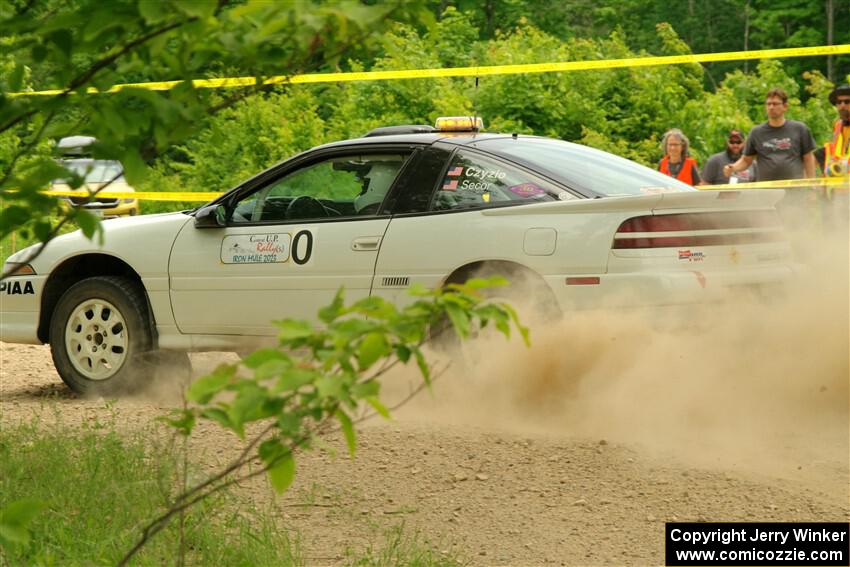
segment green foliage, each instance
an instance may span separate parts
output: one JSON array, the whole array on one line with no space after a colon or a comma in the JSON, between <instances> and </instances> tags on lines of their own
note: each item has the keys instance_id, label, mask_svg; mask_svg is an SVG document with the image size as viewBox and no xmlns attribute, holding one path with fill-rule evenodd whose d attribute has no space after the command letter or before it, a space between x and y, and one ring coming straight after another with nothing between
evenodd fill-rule
<instances>
[{"instance_id":1,"label":"green foliage","mask_svg":"<svg viewBox=\"0 0 850 567\"><path fill-rule=\"evenodd\" d=\"M420 390L431 386L435 375L423 352L424 344L433 339L447 316L454 325L455 334L462 339L492 323L496 330L509 338L513 326L528 345L528 330L519 323L515 310L504 304L483 301L482 289L508 284L502 277L451 285L445 290L429 291L418 287L410 292L419 299L401 309L379 297L369 297L346 306L342 289L330 304L318 313L325 326L318 330L305 320L277 320L279 347L258 350L244 358L239 364L221 365L213 373L194 382L186 392L190 405L163 420L187 437L200 420L209 420L249 441L240 456L221 471L176 497L173 505L146 528L142 540L122 559L122 565L179 511L208 499L222 489L258 474L266 473L272 488L279 494L287 490L295 478L297 453L315 445L322 436L340 432L352 458L357 448L356 425L370 415L391 416L380 399L381 377L394 367L415 361L423 380ZM259 471L242 472L249 464L258 459L263 463Z\"/></svg>"},{"instance_id":2,"label":"green foliage","mask_svg":"<svg viewBox=\"0 0 850 567\"><path fill-rule=\"evenodd\" d=\"M30 533L29 526L32 521L46 506L45 502L31 499L23 499L11 502L0 510L0 548L5 548L12 551L17 547L24 547L30 543Z\"/></svg>"},{"instance_id":3,"label":"green foliage","mask_svg":"<svg viewBox=\"0 0 850 567\"><path fill-rule=\"evenodd\" d=\"M235 72L259 78L314 71L334 66L349 48L365 49L390 20L417 19L426 14L418 2L384 2L368 6L352 0L328 0L310 3L165 0L159 3L148 0L76 0L72 2L4 2L0 11L0 88L0 198L9 209L0 228L0 236L56 214L69 216L58 208L57 201L39 194L51 179L67 175L50 159L48 141L71 135L93 135L99 142L90 148L94 158L121 160L130 185L142 186L149 171L147 165L203 128L209 118L261 89L238 89L221 92L194 88L190 80ZM214 173L226 171L235 177L255 169L248 152L259 151L258 160L276 159L313 141L304 130L317 134L316 125L298 118L310 105L309 97L284 104L289 129L268 128L268 109L244 113L272 139L260 140L244 148L244 170L202 159L203 151L190 154L202 163L197 167L216 166ZM104 91L119 83L165 79L184 82L166 92L129 87L108 95L87 93L90 88ZM221 180L196 169L198 186L221 188ZM13 96L21 90L57 89L54 96ZM34 228L42 241L51 238L57 225ZM287 145L286 136L294 131L298 139ZM95 232L84 222L87 235Z\"/></svg>"},{"instance_id":4,"label":"green foliage","mask_svg":"<svg viewBox=\"0 0 850 567\"><path fill-rule=\"evenodd\" d=\"M146 431L135 434L119 433L113 420L107 419L76 428L62 423L47 424L45 420L19 425L4 424L0 431L0 526L0 562L4 565L114 565L136 537L139 524L159 511L172 495L176 487L179 455L172 444L164 441L161 432ZM184 533L188 565L289 565L301 563L297 546L287 538L287 530L274 522L274 518L256 511L253 503L243 502L234 494L222 492L185 515ZM179 547L180 533L176 523L140 553L139 564L175 563Z\"/></svg>"}]
</instances>

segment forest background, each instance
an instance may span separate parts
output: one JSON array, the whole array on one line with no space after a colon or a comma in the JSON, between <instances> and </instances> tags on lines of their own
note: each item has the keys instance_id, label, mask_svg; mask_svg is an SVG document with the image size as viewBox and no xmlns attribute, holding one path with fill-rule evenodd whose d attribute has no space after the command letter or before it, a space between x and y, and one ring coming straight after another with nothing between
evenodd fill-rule
<instances>
[{"instance_id":1,"label":"forest background","mask_svg":"<svg viewBox=\"0 0 850 567\"><path fill-rule=\"evenodd\" d=\"M236 101L223 91L209 94L212 107L220 100L221 110L199 118L190 135L160 151L124 162L138 191L224 191L273 164L320 143L362 135L374 127L401 124L432 124L437 116L477 114L484 118L485 130L549 136L600 148L653 167L661 157L659 141L666 129L680 127L691 139L691 152L701 165L710 154L724 149L725 134L733 127L746 131L764 119L764 92L778 85L792 97L788 117L808 123L820 144L827 140L836 113L826 98L833 84L850 81L850 56L836 56L536 74L278 86L256 90ZM678 2L643 0L427 0L423 5L433 18L392 22L376 41L352 44L335 57L312 66L317 72L411 69L572 61L780 48L850 43L850 0L690 0ZM95 132L82 121L78 133L109 137L105 130L146 133L144 124L135 124L132 109L105 102L99 106L106 119ZM49 59L26 66L22 77L14 77L23 89L52 88L58 72ZM25 139L39 124L23 123L0 134L0 166L4 172ZM167 80L173 77L157 75L156 64L126 72L116 65L106 79L113 83ZM209 62L207 76L245 76L245 70ZM0 55L0 77L8 85L10 75L20 74L21 65ZM51 154L50 141L34 145L21 162ZM183 203L144 202L143 212L179 209ZM68 62L83 69L92 59L76 53Z\"/></svg>"}]
</instances>

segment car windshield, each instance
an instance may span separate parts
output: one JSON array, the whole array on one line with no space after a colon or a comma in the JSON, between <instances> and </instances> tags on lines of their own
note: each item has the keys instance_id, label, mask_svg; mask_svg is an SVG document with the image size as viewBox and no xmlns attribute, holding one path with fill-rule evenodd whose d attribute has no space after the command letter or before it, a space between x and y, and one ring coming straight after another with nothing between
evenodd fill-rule
<instances>
[{"instance_id":1,"label":"car windshield","mask_svg":"<svg viewBox=\"0 0 850 567\"><path fill-rule=\"evenodd\" d=\"M555 139L528 137L497 138L478 141L475 145L484 149L531 164L570 187L587 190L602 196L610 197L649 194L676 191L695 191L693 187L647 167L609 153L584 146Z\"/></svg>"},{"instance_id":2,"label":"car windshield","mask_svg":"<svg viewBox=\"0 0 850 567\"><path fill-rule=\"evenodd\" d=\"M114 180L119 180L123 179L123 169L121 163L117 161L107 160L100 160L83 159L79 160L62 160L61 165L84 178L86 183L104 183ZM65 179L56 179L53 183L66 183Z\"/></svg>"}]
</instances>

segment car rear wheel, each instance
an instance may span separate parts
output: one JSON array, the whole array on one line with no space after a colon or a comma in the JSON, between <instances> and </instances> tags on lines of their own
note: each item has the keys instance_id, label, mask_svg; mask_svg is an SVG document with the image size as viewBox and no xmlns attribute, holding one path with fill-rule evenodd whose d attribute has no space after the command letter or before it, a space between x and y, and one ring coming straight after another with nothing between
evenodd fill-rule
<instances>
[{"instance_id":1,"label":"car rear wheel","mask_svg":"<svg viewBox=\"0 0 850 567\"><path fill-rule=\"evenodd\" d=\"M556 299L544 281L539 276L527 269L502 262L487 262L465 271L454 274L445 283L464 283L471 278L488 278L494 276L501 276L508 280L509 286L503 287L489 288L482 290L485 302L504 302L517 310L521 324L538 323L550 323L558 319L562 314ZM461 342L448 318L445 317L432 328L433 345L438 349L450 354L462 353ZM481 335L476 331L470 339L475 340Z\"/></svg>"},{"instance_id":2,"label":"car rear wheel","mask_svg":"<svg viewBox=\"0 0 850 567\"><path fill-rule=\"evenodd\" d=\"M151 331L147 319L147 304L140 286L127 278L111 276L98 276L83 280L70 287L59 300L50 323L50 344L54 363L63 381L75 392L86 395L113 395L138 390L145 382L143 366L135 364L142 355L150 352L152 345Z\"/></svg>"}]
</instances>

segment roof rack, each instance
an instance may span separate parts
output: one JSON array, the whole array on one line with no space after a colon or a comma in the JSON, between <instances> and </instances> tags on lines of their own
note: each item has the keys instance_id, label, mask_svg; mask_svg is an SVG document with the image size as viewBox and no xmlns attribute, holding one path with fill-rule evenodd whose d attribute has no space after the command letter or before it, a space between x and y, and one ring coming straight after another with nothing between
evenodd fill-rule
<instances>
[{"instance_id":1,"label":"roof rack","mask_svg":"<svg viewBox=\"0 0 850 567\"><path fill-rule=\"evenodd\" d=\"M397 126L392 126L375 128L364 135L364 137L370 137L390 135L408 134L427 133L436 132L435 128L429 125L401 125Z\"/></svg>"}]
</instances>

